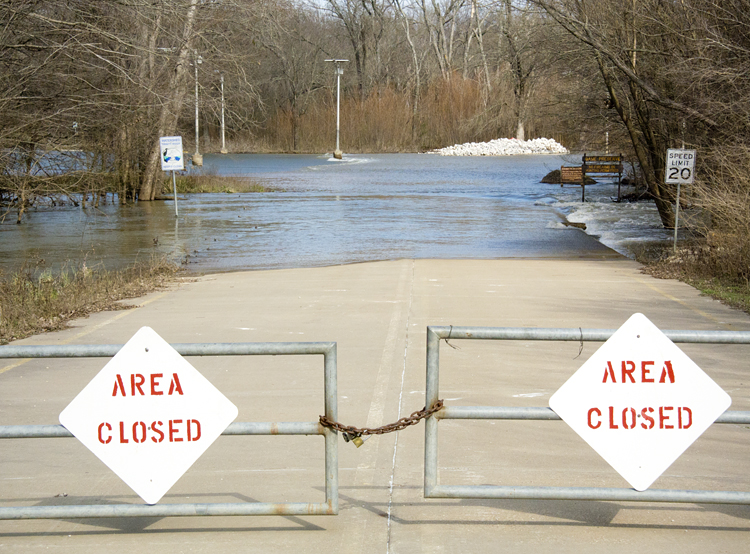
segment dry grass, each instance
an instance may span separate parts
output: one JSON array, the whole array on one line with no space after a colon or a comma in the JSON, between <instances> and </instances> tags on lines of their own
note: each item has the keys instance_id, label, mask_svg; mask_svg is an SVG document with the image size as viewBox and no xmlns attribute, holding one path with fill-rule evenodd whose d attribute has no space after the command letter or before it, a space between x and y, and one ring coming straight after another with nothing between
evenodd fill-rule
<instances>
[{"instance_id":1,"label":"dry grass","mask_svg":"<svg viewBox=\"0 0 750 554\"><path fill-rule=\"evenodd\" d=\"M250 179L226 176L206 175L187 175L177 177L176 184L178 193L230 193L269 192L270 190L259 183Z\"/></svg>"},{"instance_id":2,"label":"dry grass","mask_svg":"<svg viewBox=\"0 0 750 554\"><path fill-rule=\"evenodd\" d=\"M85 262L76 265L70 264L57 274L47 271L40 271L34 264L26 264L20 270L8 275L0 274L0 345L39 333L65 328L70 320L101 311L125 309L132 306L121 304L120 300L138 297L168 285L179 270L178 266L164 259L155 259L148 262L139 263L125 269L115 271L95 270L88 268Z\"/></svg>"},{"instance_id":3,"label":"dry grass","mask_svg":"<svg viewBox=\"0 0 750 554\"><path fill-rule=\"evenodd\" d=\"M341 148L346 152L406 152L423 151L463 142L488 140L511 135L515 131L511 110L506 103L493 100L507 97L507 87L498 82L491 101L483 97L482 83L476 79L464 79L457 73L449 80L440 78L425 84L419 98L416 118L413 112L413 88L407 87L399 90L392 86L373 87L363 99L359 94L341 97ZM335 124L336 102L335 92L326 90L311 99L297 120L297 152L331 152L335 146ZM294 152L293 130L295 121L288 107L278 109L254 138L234 147L234 151L279 152ZM533 133L533 125L529 122L529 134Z\"/></svg>"}]
</instances>

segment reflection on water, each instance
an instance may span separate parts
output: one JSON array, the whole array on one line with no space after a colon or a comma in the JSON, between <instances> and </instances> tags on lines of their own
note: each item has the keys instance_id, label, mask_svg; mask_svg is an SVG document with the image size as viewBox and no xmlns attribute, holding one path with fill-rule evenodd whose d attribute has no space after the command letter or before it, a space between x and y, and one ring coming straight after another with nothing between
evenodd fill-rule
<instances>
[{"instance_id":1,"label":"reflection on water","mask_svg":"<svg viewBox=\"0 0 750 554\"><path fill-rule=\"evenodd\" d=\"M75 207L32 209L21 226L7 220L0 227L0 266L7 269L30 257L40 257L50 266L66 259L102 260L109 269L157 254L184 261L191 270L202 272L290 267L308 267L399 258L603 257L617 255L582 232L558 226L563 217L554 204L558 187L538 183L542 176L562 163L558 156L462 158L411 154L350 156L339 162L316 156L252 155L204 156L205 170L218 174L250 176L282 192L229 194L194 194L179 199L179 218L175 219L173 202L145 202L125 207L109 204L83 210Z\"/></svg>"}]
</instances>

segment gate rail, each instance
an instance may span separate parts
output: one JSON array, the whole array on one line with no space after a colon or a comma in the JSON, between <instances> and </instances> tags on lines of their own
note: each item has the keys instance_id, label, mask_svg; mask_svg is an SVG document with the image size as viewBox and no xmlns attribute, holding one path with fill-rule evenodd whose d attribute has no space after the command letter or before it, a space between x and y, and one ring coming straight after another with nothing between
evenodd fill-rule
<instances>
[{"instance_id":1,"label":"gate rail","mask_svg":"<svg viewBox=\"0 0 750 554\"><path fill-rule=\"evenodd\" d=\"M551 408L538 407L447 406L426 420L425 439L424 498L535 499L706 503L729 504L750 504L750 492L689 490L647 490L642 492L623 488L578 487L502 486L485 485L477 486L438 485L438 424L441 419L545 420L561 420ZM616 330L547 328L499 328L428 326L427 331L426 405L431 405L439 399L439 351L441 339L497 340L605 342ZM676 343L731 344L750 344L750 332L714 331L681 331L663 331L666 336ZM750 411L727 411L715 421L726 424L750 424Z\"/></svg>"},{"instance_id":2,"label":"gate rail","mask_svg":"<svg viewBox=\"0 0 750 554\"><path fill-rule=\"evenodd\" d=\"M338 511L338 444L336 432L314 422L234 422L221 435L322 435L325 440L325 503L192 503L147 505L129 504L107 505L77 505L0 507L0 520L112 517L221 516L248 515L336 515ZM337 419L337 354L335 342L291 343L191 343L170 345L182 356L324 355L324 387L325 415L333 420ZM15 358L48 358L113 357L124 345L65 345L61 346L0 346L0 359ZM0 439L74 437L71 433L61 425L0 425Z\"/></svg>"}]
</instances>

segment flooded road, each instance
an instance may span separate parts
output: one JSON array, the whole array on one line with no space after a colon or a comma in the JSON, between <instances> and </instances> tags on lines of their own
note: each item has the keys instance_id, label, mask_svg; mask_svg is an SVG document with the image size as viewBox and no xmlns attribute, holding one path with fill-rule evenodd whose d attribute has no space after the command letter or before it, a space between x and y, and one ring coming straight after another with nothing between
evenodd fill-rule
<instances>
[{"instance_id":1,"label":"flooded road","mask_svg":"<svg viewBox=\"0 0 750 554\"><path fill-rule=\"evenodd\" d=\"M185 264L192 271L201 273L238 270L321 266L400 258L531 258L610 257L619 255L589 235L561 224L579 191L538 182L548 172L563 164L560 156L448 157L426 154L347 155L343 161L331 161L327 155L205 155L204 172L249 177L277 190L269 193L195 194L178 198L180 218L175 218L173 201L145 202L127 206L104 204L97 209L32 207L22 225L15 225L15 217L8 217L0 227L0 268L8 270L28 258L42 258L47 267L56 267L65 259L101 262L108 268L120 267L156 255L166 255Z\"/></svg>"}]
</instances>

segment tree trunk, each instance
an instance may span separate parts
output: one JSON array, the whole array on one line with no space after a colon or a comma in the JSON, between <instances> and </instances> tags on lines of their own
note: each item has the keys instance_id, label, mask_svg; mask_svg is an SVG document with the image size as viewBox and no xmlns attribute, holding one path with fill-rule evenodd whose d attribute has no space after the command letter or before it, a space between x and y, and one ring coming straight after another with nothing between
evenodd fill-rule
<instances>
[{"instance_id":1,"label":"tree trunk","mask_svg":"<svg viewBox=\"0 0 750 554\"><path fill-rule=\"evenodd\" d=\"M187 80L189 65L188 61L193 41L193 30L197 12L198 0L191 0L184 24L182 41L175 70L170 83L171 96L162 107L158 125L158 136L154 137L154 141L147 160L138 197L141 200L153 200L157 191L155 185L160 167L160 152L158 140L159 136L171 136L175 131L180 109L187 92Z\"/></svg>"},{"instance_id":2,"label":"tree trunk","mask_svg":"<svg viewBox=\"0 0 750 554\"><path fill-rule=\"evenodd\" d=\"M415 83L412 107L412 112L411 131L413 144L417 146L418 116L418 108L421 85L420 76L420 68L419 59L416 47L410 31L410 21L404 12L400 1L396 0L395 4L401 16L405 32L406 38L411 50L414 67L415 77Z\"/></svg>"},{"instance_id":3,"label":"tree trunk","mask_svg":"<svg viewBox=\"0 0 750 554\"><path fill-rule=\"evenodd\" d=\"M523 120L520 114L517 122L516 139L519 141L524 141L525 139L525 133Z\"/></svg>"},{"instance_id":4,"label":"tree trunk","mask_svg":"<svg viewBox=\"0 0 750 554\"><path fill-rule=\"evenodd\" d=\"M613 107L617 112L628 132L649 191L654 199L663 225L667 228L674 228L674 212L662 186L658 166L654 167L655 155L652 148L651 156L643 142L644 137L636 128L632 118L620 101L614 86L612 77L604 64L601 54L596 52L596 59Z\"/></svg>"}]
</instances>

